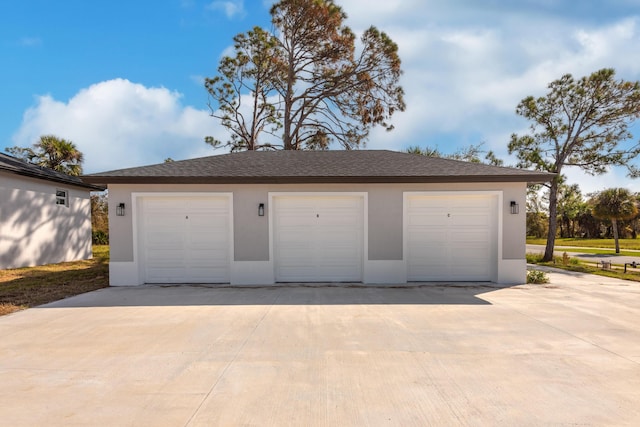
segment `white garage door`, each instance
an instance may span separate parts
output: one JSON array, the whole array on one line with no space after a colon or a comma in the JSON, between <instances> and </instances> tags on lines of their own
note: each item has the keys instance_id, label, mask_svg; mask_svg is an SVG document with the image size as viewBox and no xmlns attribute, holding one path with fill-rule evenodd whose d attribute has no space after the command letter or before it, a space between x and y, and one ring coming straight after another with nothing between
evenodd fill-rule
<instances>
[{"instance_id":1,"label":"white garage door","mask_svg":"<svg viewBox=\"0 0 640 427\"><path fill-rule=\"evenodd\" d=\"M143 197L141 204L140 227L140 242L143 274L145 278L145 283L228 283L230 279L230 243L231 235L230 202L228 197L153 197Z\"/></svg>"},{"instance_id":2,"label":"white garage door","mask_svg":"<svg viewBox=\"0 0 640 427\"><path fill-rule=\"evenodd\" d=\"M405 237L407 245L407 277L409 281L491 281L497 266L497 195L484 195L452 194L450 195L412 195L407 197L407 224Z\"/></svg>"},{"instance_id":3,"label":"white garage door","mask_svg":"<svg viewBox=\"0 0 640 427\"><path fill-rule=\"evenodd\" d=\"M363 257L363 231L364 205L362 196L278 196L273 199L274 206L273 213L274 256L276 281L287 282L362 281Z\"/></svg>"}]
</instances>

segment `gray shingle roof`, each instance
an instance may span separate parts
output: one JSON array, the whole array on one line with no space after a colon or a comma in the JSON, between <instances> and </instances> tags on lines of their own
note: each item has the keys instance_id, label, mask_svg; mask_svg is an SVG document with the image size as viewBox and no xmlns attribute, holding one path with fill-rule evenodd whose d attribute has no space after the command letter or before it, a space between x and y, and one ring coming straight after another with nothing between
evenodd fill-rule
<instances>
[{"instance_id":1,"label":"gray shingle roof","mask_svg":"<svg viewBox=\"0 0 640 427\"><path fill-rule=\"evenodd\" d=\"M457 182L547 182L555 176L548 173L473 163L384 150L370 150L330 151L248 151L98 173L82 176L85 182L105 184L112 183L391 183Z\"/></svg>"},{"instance_id":2,"label":"gray shingle roof","mask_svg":"<svg viewBox=\"0 0 640 427\"><path fill-rule=\"evenodd\" d=\"M35 165L5 154L0 153L0 170L18 175L40 179L53 182L85 188L89 190L99 191L104 189L103 187L89 184L85 182L79 177L72 176L55 171L51 169Z\"/></svg>"}]
</instances>

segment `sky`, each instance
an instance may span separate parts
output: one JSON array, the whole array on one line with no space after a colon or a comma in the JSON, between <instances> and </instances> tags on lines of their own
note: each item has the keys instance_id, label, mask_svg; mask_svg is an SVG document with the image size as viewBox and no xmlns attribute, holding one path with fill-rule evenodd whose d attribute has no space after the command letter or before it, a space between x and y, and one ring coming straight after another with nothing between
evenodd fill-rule
<instances>
[{"instance_id":1,"label":"sky","mask_svg":"<svg viewBox=\"0 0 640 427\"><path fill-rule=\"evenodd\" d=\"M210 114L208 95L203 85L203 77L214 77L220 59L231 50L233 36L257 25L270 28L270 0L115 0L100 2L81 0L3 0L0 5L0 148L32 145L41 135L50 134L73 141L85 155L84 170L88 173L159 163L169 157L178 160L224 153L203 143L207 134L226 140L225 131ZM472 144L493 151L510 165L516 162L506 151L511 133L527 134L530 123L515 114L517 103L526 96L544 96L548 83L568 73L580 78L602 68L614 68L619 79L640 81L640 0L438 0L336 0L348 16L346 23L358 34L373 24L397 42L404 72L401 82L406 94L407 110L393 116L394 132L374 129L365 148L402 151L410 146L433 147L447 154ZM588 177L578 170L566 169L569 183L578 183L584 194L610 187L624 187L640 192L640 180L630 180L623 169L613 169L604 176ZM640 137L640 123L632 127L636 142Z\"/></svg>"}]
</instances>

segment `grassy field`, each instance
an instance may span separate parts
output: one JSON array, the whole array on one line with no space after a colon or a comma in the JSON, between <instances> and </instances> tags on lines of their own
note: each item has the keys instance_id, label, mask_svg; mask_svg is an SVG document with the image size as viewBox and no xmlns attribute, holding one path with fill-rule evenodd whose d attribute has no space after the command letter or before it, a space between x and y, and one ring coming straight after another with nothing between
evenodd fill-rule
<instances>
[{"instance_id":1,"label":"grassy field","mask_svg":"<svg viewBox=\"0 0 640 427\"><path fill-rule=\"evenodd\" d=\"M557 238L555 242L555 247L564 246L568 246L585 247L615 249L614 239L591 239L569 238ZM633 250L640 250L640 239L619 239L620 249ZM527 244L546 245L546 238L541 239L531 238L527 237Z\"/></svg>"},{"instance_id":2,"label":"grassy field","mask_svg":"<svg viewBox=\"0 0 640 427\"><path fill-rule=\"evenodd\" d=\"M93 246L93 259L87 260L16 269L0 270L0 315L43 304L98 289L108 287L108 274L109 246Z\"/></svg>"}]
</instances>

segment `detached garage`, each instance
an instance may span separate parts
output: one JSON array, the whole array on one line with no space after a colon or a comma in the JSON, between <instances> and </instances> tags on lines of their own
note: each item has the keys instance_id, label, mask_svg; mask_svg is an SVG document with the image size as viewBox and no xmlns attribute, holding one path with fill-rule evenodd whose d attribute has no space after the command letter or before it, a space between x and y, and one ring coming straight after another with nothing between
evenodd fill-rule
<instances>
[{"instance_id":1,"label":"detached garage","mask_svg":"<svg viewBox=\"0 0 640 427\"><path fill-rule=\"evenodd\" d=\"M552 174L387 151L297 151L243 152L113 171L84 176L84 182L107 185L109 190L111 255L110 278L112 287L150 283L202 283L269 284L284 282L336 282L395 283L441 281L489 281L501 283L523 283L526 275L525 246L525 200L527 184L549 181Z\"/></svg>"}]
</instances>

